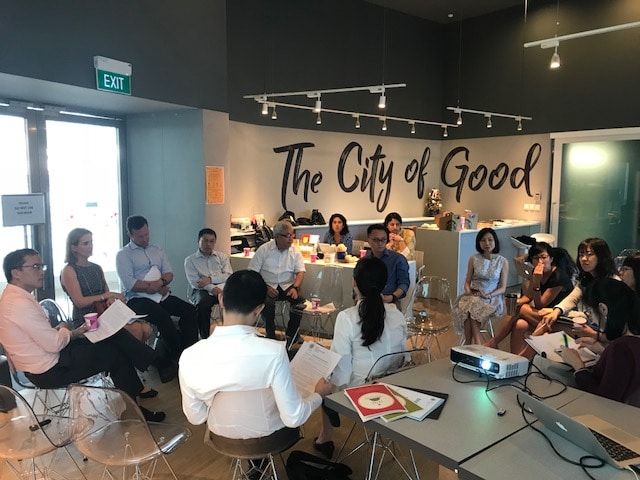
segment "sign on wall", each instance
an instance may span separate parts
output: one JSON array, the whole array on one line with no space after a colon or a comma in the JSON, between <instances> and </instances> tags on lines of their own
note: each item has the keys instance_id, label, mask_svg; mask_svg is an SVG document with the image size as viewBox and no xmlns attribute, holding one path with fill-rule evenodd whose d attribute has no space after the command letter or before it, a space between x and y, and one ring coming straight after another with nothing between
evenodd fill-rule
<instances>
[{"instance_id":1,"label":"sign on wall","mask_svg":"<svg viewBox=\"0 0 640 480\"><path fill-rule=\"evenodd\" d=\"M224 168L216 166L205 166L206 178L206 204L224 204Z\"/></svg>"},{"instance_id":2,"label":"sign on wall","mask_svg":"<svg viewBox=\"0 0 640 480\"><path fill-rule=\"evenodd\" d=\"M2 195L2 205L3 225L4 227L41 224L45 224L45 202L43 193L33 193L35 194L13 195Z\"/></svg>"}]
</instances>

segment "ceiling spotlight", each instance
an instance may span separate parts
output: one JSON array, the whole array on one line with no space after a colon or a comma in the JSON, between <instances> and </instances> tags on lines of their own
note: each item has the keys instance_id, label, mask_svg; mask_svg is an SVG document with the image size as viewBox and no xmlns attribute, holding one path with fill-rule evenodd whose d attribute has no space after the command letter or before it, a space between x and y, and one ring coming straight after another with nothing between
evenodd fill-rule
<instances>
[{"instance_id":1,"label":"ceiling spotlight","mask_svg":"<svg viewBox=\"0 0 640 480\"><path fill-rule=\"evenodd\" d=\"M386 97L384 91L384 89L381 94L379 99L378 108L383 109L387 108L386 107Z\"/></svg>"},{"instance_id":2,"label":"ceiling spotlight","mask_svg":"<svg viewBox=\"0 0 640 480\"><path fill-rule=\"evenodd\" d=\"M356 118L355 127L356 129L360 129L361 127L359 115L356 115L355 118Z\"/></svg>"},{"instance_id":3,"label":"ceiling spotlight","mask_svg":"<svg viewBox=\"0 0 640 480\"><path fill-rule=\"evenodd\" d=\"M456 123L459 127L460 126L463 124L462 116L462 113L459 109L457 112L458 113L458 117Z\"/></svg>"},{"instance_id":4,"label":"ceiling spotlight","mask_svg":"<svg viewBox=\"0 0 640 480\"><path fill-rule=\"evenodd\" d=\"M521 118L518 117L516 120L517 122L517 131L522 131L522 122Z\"/></svg>"},{"instance_id":5,"label":"ceiling spotlight","mask_svg":"<svg viewBox=\"0 0 640 480\"><path fill-rule=\"evenodd\" d=\"M558 47L556 44L555 49L553 55L552 55L549 67L551 69L556 69L560 67L561 63L560 58L557 52Z\"/></svg>"},{"instance_id":6,"label":"ceiling spotlight","mask_svg":"<svg viewBox=\"0 0 640 480\"><path fill-rule=\"evenodd\" d=\"M443 128L443 137L448 137L448 126L445 125Z\"/></svg>"},{"instance_id":7,"label":"ceiling spotlight","mask_svg":"<svg viewBox=\"0 0 640 480\"><path fill-rule=\"evenodd\" d=\"M317 125L321 125L322 123L321 115L319 111L317 114L316 123Z\"/></svg>"},{"instance_id":8,"label":"ceiling spotlight","mask_svg":"<svg viewBox=\"0 0 640 480\"><path fill-rule=\"evenodd\" d=\"M320 113L321 111L321 101L320 94L318 94L313 111L315 113Z\"/></svg>"},{"instance_id":9,"label":"ceiling spotlight","mask_svg":"<svg viewBox=\"0 0 640 480\"><path fill-rule=\"evenodd\" d=\"M491 116L489 115L486 116L488 119L486 127L488 128L492 128L492 125Z\"/></svg>"},{"instance_id":10,"label":"ceiling spotlight","mask_svg":"<svg viewBox=\"0 0 640 480\"><path fill-rule=\"evenodd\" d=\"M272 120L276 120L277 118L276 106L274 103L272 110L271 118Z\"/></svg>"},{"instance_id":11,"label":"ceiling spotlight","mask_svg":"<svg viewBox=\"0 0 640 480\"><path fill-rule=\"evenodd\" d=\"M415 122L410 122L411 128L410 132L411 134L415 134L416 133Z\"/></svg>"},{"instance_id":12,"label":"ceiling spotlight","mask_svg":"<svg viewBox=\"0 0 640 480\"><path fill-rule=\"evenodd\" d=\"M386 118L383 118L382 131L387 131L387 127Z\"/></svg>"},{"instance_id":13,"label":"ceiling spotlight","mask_svg":"<svg viewBox=\"0 0 640 480\"><path fill-rule=\"evenodd\" d=\"M268 104L265 98L265 100L262 104L262 109L261 111L262 115L268 115Z\"/></svg>"}]
</instances>

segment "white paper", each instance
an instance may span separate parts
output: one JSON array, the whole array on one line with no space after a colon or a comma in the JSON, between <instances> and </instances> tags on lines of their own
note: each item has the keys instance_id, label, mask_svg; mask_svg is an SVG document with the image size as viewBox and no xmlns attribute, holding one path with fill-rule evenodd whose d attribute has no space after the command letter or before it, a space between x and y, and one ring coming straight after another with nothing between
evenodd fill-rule
<instances>
[{"instance_id":1,"label":"white paper","mask_svg":"<svg viewBox=\"0 0 640 480\"><path fill-rule=\"evenodd\" d=\"M576 349L585 365L589 366L595 363L599 357L589 349L584 347L580 348L573 338L561 332L557 332L548 334L526 338L525 341L539 354L545 353L547 359L557 362L564 363L559 353L560 347L564 345L564 340L563 335L566 335L568 348Z\"/></svg>"},{"instance_id":2,"label":"white paper","mask_svg":"<svg viewBox=\"0 0 640 480\"><path fill-rule=\"evenodd\" d=\"M290 366L293 378L299 393L304 397L308 396L314 392L315 386L320 378L329 378L342 356L316 343L305 341L296 354L291 362Z\"/></svg>"},{"instance_id":3,"label":"white paper","mask_svg":"<svg viewBox=\"0 0 640 480\"><path fill-rule=\"evenodd\" d=\"M161 277L161 273L157 267L158 266L153 265L142 280L144 281L151 282L159 280ZM135 292L137 297L141 297L148 298L152 300L157 303L159 303L166 298L168 294L164 296L160 293L155 293L151 294L144 292Z\"/></svg>"},{"instance_id":4,"label":"white paper","mask_svg":"<svg viewBox=\"0 0 640 480\"><path fill-rule=\"evenodd\" d=\"M121 329L136 315L128 306L119 300L116 300L113 304L108 307L98 319L99 323L99 327L94 331L88 331L84 334L87 339L93 343L95 343L111 336Z\"/></svg>"},{"instance_id":5,"label":"white paper","mask_svg":"<svg viewBox=\"0 0 640 480\"><path fill-rule=\"evenodd\" d=\"M331 302L327 304L323 305L319 305L317 309L313 309L313 303L309 300L305 300L305 307L304 312L309 314L318 313L331 313L336 310L335 305Z\"/></svg>"},{"instance_id":6,"label":"white paper","mask_svg":"<svg viewBox=\"0 0 640 480\"><path fill-rule=\"evenodd\" d=\"M388 387L407 398L421 407L421 410L409 413L406 417L421 421L434 410L444 402L444 399L426 394L402 387L389 384L387 384Z\"/></svg>"}]
</instances>

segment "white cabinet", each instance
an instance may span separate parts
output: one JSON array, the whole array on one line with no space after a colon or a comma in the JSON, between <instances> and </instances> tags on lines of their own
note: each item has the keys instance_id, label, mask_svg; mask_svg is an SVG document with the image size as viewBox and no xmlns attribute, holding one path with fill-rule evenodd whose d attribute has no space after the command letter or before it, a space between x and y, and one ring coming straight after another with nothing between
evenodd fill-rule
<instances>
[{"instance_id":1,"label":"white cabinet","mask_svg":"<svg viewBox=\"0 0 640 480\"><path fill-rule=\"evenodd\" d=\"M475 245L476 236L479 230L464 230L455 232L422 228L418 228L416 234L416 250L424 251L424 260L425 268L422 275L440 276L448 279L452 289L458 295L464 292L464 283L469 257L476 252ZM503 225L491 227L496 231L500 245L500 254L507 258L509 265L508 286L516 285L522 282L517 275L512 261L520 252L512 243L511 238L540 232L540 222L518 222L511 225Z\"/></svg>"}]
</instances>

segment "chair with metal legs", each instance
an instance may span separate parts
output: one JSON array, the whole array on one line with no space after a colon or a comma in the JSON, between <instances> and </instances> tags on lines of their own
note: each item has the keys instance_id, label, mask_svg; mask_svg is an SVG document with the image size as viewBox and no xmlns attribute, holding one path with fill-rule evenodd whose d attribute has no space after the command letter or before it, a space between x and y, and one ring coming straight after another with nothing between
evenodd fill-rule
<instances>
[{"instance_id":1,"label":"chair with metal legs","mask_svg":"<svg viewBox=\"0 0 640 480\"><path fill-rule=\"evenodd\" d=\"M402 462L397 453L394 442L381 436L378 432L369 432L363 423L364 440L345 455L341 455L350 439L356 426L360 423L355 421L350 431L340 449L337 456L340 462L366 446L368 459L367 474L366 479L378 478L386 455L389 454L409 480L419 480L420 478L413 452L410 448L409 453L411 465L408 469ZM367 376L365 383L370 383L382 377L416 366L415 358L424 355L426 349L414 349L405 351L395 352L383 355L374 362ZM382 451L377 461L376 450ZM373 473L377 462L377 468L374 477Z\"/></svg>"},{"instance_id":2,"label":"chair with metal legs","mask_svg":"<svg viewBox=\"0 0 640 480\"><path fill-rule=\"evenodd\" d=\"M207 429L204 440L205 444L221 454L232 459L229 469L229 478L235 480L257 478L264 480L271 479L278 480L274 456L279 455L283 464L282 453L291 448L302 436L299 428L284 428L272 434L264 437L243 439L231 438L216 434ZM229 412L237 411L239 405L248 405L247 401L255 398L253 391L228 391L217 393L214 398L211 407L216 423L222 427L233 426L233 416ZM246 413L251 416L251 411Z\"/></svg>"},{"instance_id":3,"label":"chair with metal legs","mask_svg":"<svg viewBox=\"0 0 640 480\"><path fill-rule=\"evenodd\" d=\"M67 478L55 470L56 457L55 452L60 448L64 448L77 469L79 476L74 474L72 478L86 478L78 465L66 448L71 442L71 420L69 416L48 415L36 415L29 403L21 394L7 386L0 385L0 458L4 459L4 464L18 479L25 480L29 478L58 479ZM52 454L49 458L45 458L48 454Z\"/></svg>"},{"instance_id":4,"label":"chair with metal legs","mask_svg":"<svg viewBox=\"0 0 640 480\"><path fill-rule=\"evenodd\" d=\"M302 319L308 320L310 325L310 333L317 341L321 338L332 338L335 324L335 316L342 310L344 305L343 292L343 274L341 266L330 264L323 267L317 274L310 292L311 301L311 305L304 309ZM314 308L313 304L314 298L318 299L318 307ZM331 327L330 330L324 326L324 323Z\"/></svg>"}]
</instances>

